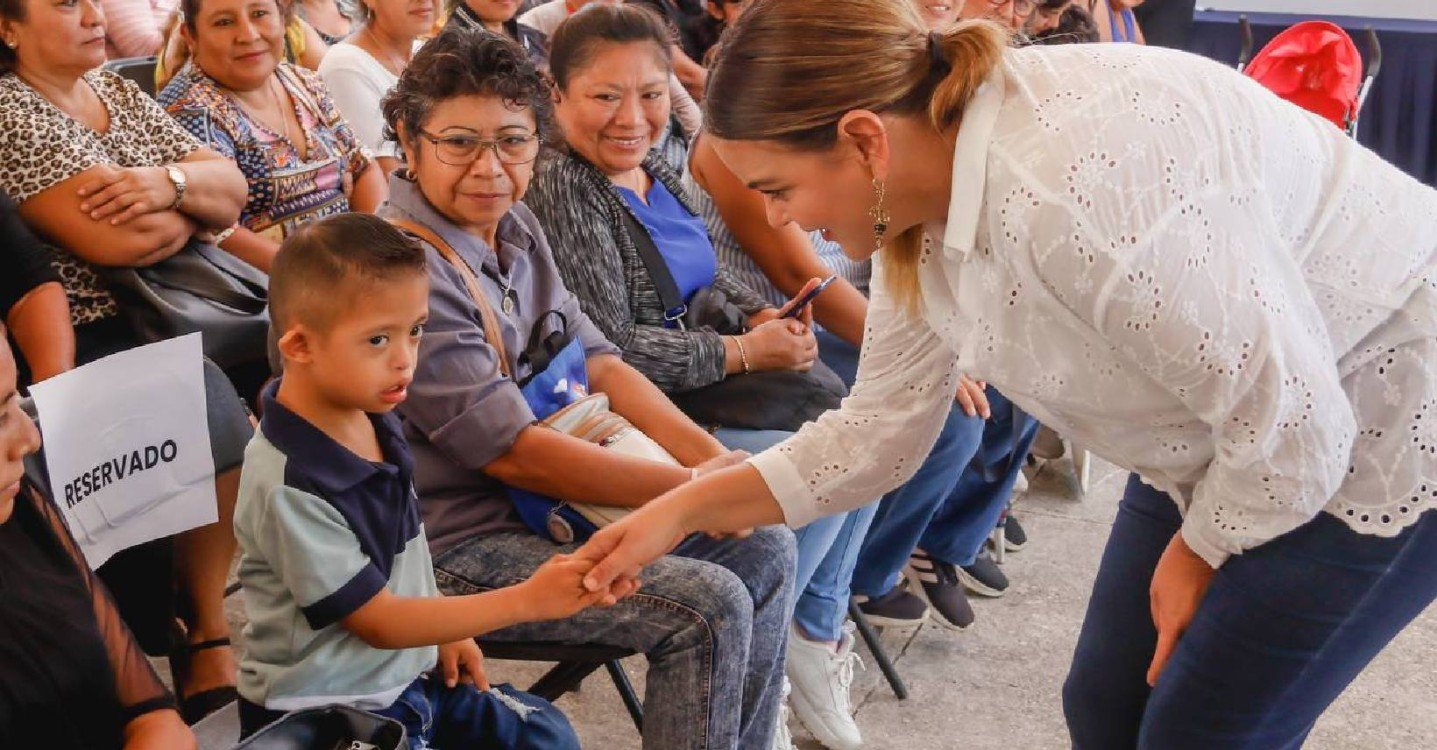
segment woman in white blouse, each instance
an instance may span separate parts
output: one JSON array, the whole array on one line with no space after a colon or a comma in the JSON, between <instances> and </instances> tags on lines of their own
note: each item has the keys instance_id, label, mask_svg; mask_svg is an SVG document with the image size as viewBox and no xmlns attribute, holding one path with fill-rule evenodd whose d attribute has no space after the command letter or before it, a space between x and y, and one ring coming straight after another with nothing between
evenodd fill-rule
<instances>
[{"instance_id":1,"label":"woman in white blouse","mask_svg":"<svg viewBox=\"0 0 1437 750\"><path fill-rule=\"evenodd\" d=\"M1222 66L1179 52L1122 45L1011 49L992 25L971 22L931 35L902 0L768 0L740 19L710 78L709 127L721 157L743 181L767 194L770 222L822 230L852 257L878 260L857 386L842 406L745 464L686 485L600 532L582 552L597 561L592 584L629 574L692 531L725 532L782 521L794 526L852 507L905 481L935 438L960 373L990 382L1037 418L1143 479L1130 483L1112 533L1063 697L1077 748L1287 748L1299 746L1319 714L1381 648L1437 595L1437 455L1437 195L1324 123ZM804 80L804 97L791 97L793 80Z\"/></svg>"},{"instance_id":2,"label":"woman in white blouse","mask_svg":"<svg viewBox=\"0 0 1437 750\"><path fill-rule=\"evenodd\" d=\"M332 46L319 64L318 71L345 121L349 124L361 144L373 150L383 174L391 173L399 163L398 146L384 135L385 124L380 108L381 99L394 86L416 49L416 40L432 31L439 0L361 0L357 7L363 18L363 24L344 40Z\"/></svg>"}]
</instances>

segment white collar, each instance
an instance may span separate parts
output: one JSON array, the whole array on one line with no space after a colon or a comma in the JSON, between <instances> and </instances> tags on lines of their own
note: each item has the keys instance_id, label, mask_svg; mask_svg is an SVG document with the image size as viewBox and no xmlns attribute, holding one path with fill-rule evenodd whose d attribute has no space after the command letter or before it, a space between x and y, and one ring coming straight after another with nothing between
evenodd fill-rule
<instances>
[{"instance_id":1,"label":"white collar","mask_svg":"<svg viewBox=\"0 0 1437 750\"><path fill-rule=\"evenodd\" d=\"M980 215L984 199L988 153L992 135L1005 97L1004 64L1000 62L965 107L955 145L951 194L943 242L945 255L959 260L966 259L975 246Z\"/></svg>"}]
</instances>

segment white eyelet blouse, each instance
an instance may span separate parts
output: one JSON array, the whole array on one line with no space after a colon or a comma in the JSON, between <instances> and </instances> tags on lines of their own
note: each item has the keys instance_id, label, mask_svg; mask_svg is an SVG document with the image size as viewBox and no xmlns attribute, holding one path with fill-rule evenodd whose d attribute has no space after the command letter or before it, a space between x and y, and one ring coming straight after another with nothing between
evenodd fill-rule
<instances>
[{"instance_id":1,"label":"white eyelet blouse","mask_svg":"<svg viewBox=\"0 0 1437 750\"><path fill-rule=\"evenodd\" d=\"M857 384L843 405L752 460L794 526L865 503L902 483L918 468L937 437L960 371L989 382L1039 420L1171 495L1185 513L1184 539L1214 567L1327 511L1362 533L1392 537L1437 503L1437 192L1413 180L1317 117L1290 105L1230 68L1185 53L1130 45L1074 45L1012 50L967 108L957 141L947 225L930 227L920 266L922 317L910 320L885 291L879 258Z\"/></svg>"}]
</instances>

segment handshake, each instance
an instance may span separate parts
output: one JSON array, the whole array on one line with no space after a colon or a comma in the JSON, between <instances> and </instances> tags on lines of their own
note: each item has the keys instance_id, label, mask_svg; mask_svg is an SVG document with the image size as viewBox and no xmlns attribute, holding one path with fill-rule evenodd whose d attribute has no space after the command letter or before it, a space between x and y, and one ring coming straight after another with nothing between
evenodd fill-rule
<instances>
[{"instance_id":1,"label":"handshake","mask_svg":"<svg viewBox=\"0 0 1437 750\"><path fill-rule=\"evenodd\" d=\"M521 599L531 604L524 620L548 620L565 618L591 606L609 607L635 593L641 585L636 568L630 575L620 575L598 586L594 579L586 583L596 565L606 557L605 545L591 542L570 554L558 554L549 559L520 585L526 593ZM712 472L741 463L750 456L746 451L730 451L694 467L696 479ZM741 538L748 535L748 531L713 536ZM666 547L671 550L685 536L681 534Z\"/></svg>"}]
</instances>

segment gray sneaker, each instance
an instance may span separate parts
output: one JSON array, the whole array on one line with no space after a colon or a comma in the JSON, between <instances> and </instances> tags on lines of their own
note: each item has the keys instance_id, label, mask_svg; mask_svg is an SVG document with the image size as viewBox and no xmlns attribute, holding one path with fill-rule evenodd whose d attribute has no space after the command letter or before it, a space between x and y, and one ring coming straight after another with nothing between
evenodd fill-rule
<instances>
[{"instance_id":1,"label":"gray sneaker","mask_svg":"<svg viewBox=\"0 0 1437 750\"><path fill-rule=\"evenodd\" d=\"M997 598L1003 596L1009 586L1009 581L997 563L985 551L972 564L958 567L957 575L966 588L977 595L990 598Z\"/></svg>"},{"instance_id":2,"label":"gray sneaker","mask_svg":"<svg viewBox=\"0 0 1437 750\"><path fill-rule=\"evenodd\" d=\"M855 595L854 599L858 608L872 625L893 628L913 628L921 625L929 618L929 607L923 599L908 591L901 583L877 598L871 598L864 595Z\"/></svg>"}]
</instances>

